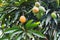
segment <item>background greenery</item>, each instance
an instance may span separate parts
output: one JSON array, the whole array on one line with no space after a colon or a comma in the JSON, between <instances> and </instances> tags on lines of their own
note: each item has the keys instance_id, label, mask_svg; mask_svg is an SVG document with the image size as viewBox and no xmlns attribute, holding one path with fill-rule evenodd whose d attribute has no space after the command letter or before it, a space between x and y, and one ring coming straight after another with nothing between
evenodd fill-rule
<instances>
[{"instance_id":1,"label":"background greenery","mask_svg":"<svg viewBox=\"0 0 60 40\"><path fill-rule=\"evenodd\" d=\"M0 40L60 40L60 0L0 0ZM30 10L33 8L36 1L37 1L41 4L39 5L44 7L46 11L45 12L42 10L36 15ZM27 22L23 24L19 21L20 16L23 15L24 13L24 15L27 19ZM54 19L51 17L51 13L53 12L56 11L56 15L58 17Z\"/></svg>"}]
</instances>

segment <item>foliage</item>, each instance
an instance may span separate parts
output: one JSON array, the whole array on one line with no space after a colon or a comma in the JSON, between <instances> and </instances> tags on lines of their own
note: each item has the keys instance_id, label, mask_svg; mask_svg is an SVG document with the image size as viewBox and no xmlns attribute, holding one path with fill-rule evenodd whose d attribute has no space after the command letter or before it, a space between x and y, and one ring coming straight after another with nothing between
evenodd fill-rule
<instances>
[{"instance_id":1,"label":"foliage","mask_svg":"<svg viewBox=\"0 0 60 40\"><path fill-rule=\"evenodd\" d=\"M0 31L1 29L0 34L0 39L3 40L60 40L60 26L59 28L60 24L59 26L60 22L60 0L0 0ZM40 3L39 7L36 8L39 8L39 12L37 13L33 13L32 10L35 5L35 2L39 2ZM26 17L26 21L27 20L24 24L19 21L19 19L22 15ZM56 17L54 18L53 19L52 16L55 17L54 16L53 14L51 17L52 11L53 12L57 12L55 14Z\"/></svg>"}]
</instances>

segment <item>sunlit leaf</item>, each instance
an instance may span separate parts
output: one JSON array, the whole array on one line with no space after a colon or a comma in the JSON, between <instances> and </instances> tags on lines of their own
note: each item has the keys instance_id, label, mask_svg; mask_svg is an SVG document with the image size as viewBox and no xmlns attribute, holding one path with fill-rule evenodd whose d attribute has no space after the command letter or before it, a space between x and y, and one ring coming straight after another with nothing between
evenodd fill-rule
<instances>
[{"instance_id":1,"label":"sunlit leaf","mask_svg":"<svg viewBox=\"0 0 60 40\"><path fill-rule=\"evenodd\" d=\"M30 20L26 23L25 27L28 29L31 25L31 24L33 21L34 20Z\"/></svg>"},{"instance_id":2,"label":"sunlit leaf","mask_svg":"<svg viewBox=\"0 0 60 40\"><path fill-rule=\"evenodd\" d=\"M59 7L59 5L60 1L58 0L56 0L56 1Z\"/></svg>"},{"instance_id":3,"label":"sunlit leaf","mask_svg":"<svg viewBox=\"0 0 60 40\"><path fill-rule=\"evenodd\" d=\"M30 28L32 28L36 27L41 23L39 22L35 22L31 24Z\"/></svg>"}]
</instances>

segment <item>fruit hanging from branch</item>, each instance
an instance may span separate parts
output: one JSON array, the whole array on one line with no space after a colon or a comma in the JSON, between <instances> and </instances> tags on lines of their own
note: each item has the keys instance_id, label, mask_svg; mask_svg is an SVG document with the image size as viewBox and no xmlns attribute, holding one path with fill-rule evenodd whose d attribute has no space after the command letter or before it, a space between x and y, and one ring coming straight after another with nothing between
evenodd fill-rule
<instances>
[{"instance_id":1,"label":"fruit hanging from branch","mask_svg":"<svg viewBox=\"0 0 60 40\"><path fill-rule=\"evenodd\" d=\"M51 17L54 19L57 18L56 12L55 11L51 13Z\"/></svg>"},{"instance_id":2,"label":"fruit hanging from branch","mask_svg":"<svg viewBox=\"0 0 60 40\"><path fill-rule=\"evenodd\" d=\"M45 12L46 11L44 7L42 6L40 6L39 9L40 11Z\"/></svg>"},{"instance_id":3,"label":"fruit hanging from branch","mask_svg":"<svg viewBox=\"0 0 60 40\"><path fill-rule=\"evenodd\" d=\"M25 23L26 21L26 17L25 16L21 16L19 20L21 23Z\"/></svg>"},{"instance_id":4,"label":"fruit hanging from branch","mask_svg":"<svg viewBox=\"0 0 60 40\"><path fill-rule=\"evenodd\" d=\"M38 13L39 12L39 8L35 6L34 6L32 10L33 13Z\"/></svg>"},{"instance_id":5,"label":"fruit hanging from branch","mask_svg":"<svg viewBox=\"0 0 60 40\"><path fill-rule=\"evenodd\" d=\"M35 2L35 6L38 7L40 6L40 3L39 2Z\"/></svg>"}]
</instances>

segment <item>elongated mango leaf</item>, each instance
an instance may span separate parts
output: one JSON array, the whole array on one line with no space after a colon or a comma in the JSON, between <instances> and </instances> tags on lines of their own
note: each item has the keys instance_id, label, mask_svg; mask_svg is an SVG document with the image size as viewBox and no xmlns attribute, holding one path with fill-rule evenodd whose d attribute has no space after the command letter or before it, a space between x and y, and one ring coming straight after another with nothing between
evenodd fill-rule
<instances>
[{"instance_id":1,"label":"elongated mango leaf","mask_svg":"<svg viewBox=\"0 0 60 40\"><path fill-rule=\"evenodd\" d=\"M14 22L18 19L19 13L20 12L16 12L14 19L10 22L10 25L13 21Z\"/></svg>"},{"instance_id":2,"label":"elongated mango leaf","mask_svg":"<svg viewBox=\"0 0 60 40\"><path fill-rule=\"evenodd\" d=\"M25 27L28 28L30 27L32 22L33 22L33 20L29 20L26 24Z\"/></svg>"},{"instance_id":3,"label":"elongated mango leaf","mask_svg":"<svg viewBox=\"0 0 60 40\"><path fill-rule=\"evenodd\" d=\"M59 3L60 1L59 0L56 0L56 1L59 7Z\"/></svg>"},{"instance_id":4,"label":"elongated mango leaf","mask_svg":"<svg viewBox=\"0 0 60 40\"><path fill-rule=\"evenodd\" d=\"M34 36L32 34L28 33L27 32L27 36L30 38L34 39Z\"/></svg>"},{"instance_id":5,"label":"elongated mango leaf","mask_svg":"<svg viewBox=\"0 0 60 40\"><path fill-rule=\"evenodd\" d=\"M46 23L44 24L48 25L49 21L50 23L51 17L49 15L46 20Z\"/></svg>"},{"instance_id":6,"label":"elongated mango leaf","mask_svg":"<svg viewBox=\"0 0 60 40\"><path fill-rule=\"evenodd\" d=\"M41 23L39 22L35 22L31 24L32 27L37 26Z\"/></svg>"},{"instance_id":7,"label":"elongated mango leaf","mask_svg":"<svg viewBox=\"0 0 60 40\"><path fill-rule=\"evenodd\" d=\"M8 33L12 33L17 30L11 30L9 31L4 32L5 34Z\"/></svg>"},{"instance_id":8,"label":"elongated mango leaf","mask_svg":"<svg viewBox=\"0 0 60 40\"><path fill-rule=\"evenodd\" d=\"M8 10L8 13L10 13L19 8L15 7L12 7L14 8L10 8L10 10Z\"/></svg>"},{"instance_id":9,"label":"elongated mango leaf","mask_svg":"<svg viewBox=\"0 0 60 40\"><path fill-rule=\"evenodd\" d=\"M0 39L1 40L10 40L6 38L1 38L3 39Z\"/></svg>"},{"instance_id":10,"label":"elongated mango leaf","mask_svg":"<svg viewBox=\"0 0 60 40\"><path fill-rule=\"evenodd\" d=\"M18 30L19 29L16 25L15 27L9 28L4 31L5 35L7 33L13 33L13 32Z\"/></svg>"},{"instance_id":11,"label":"elongated mango leaf","mask_svg":"<svg viewBox=\"0 0 60 40\"><path fill-rule=\"evenodd\" d=\"M35 22L33 23L32 23L30 27L31 29L38 26L40 23L41 22Z\"/></svg>"},{"instance_id":12,"label":"elongated mango leaf","mask_svg":"<svg viewBox=\"0 0 60 40\"><path fill-rule=\"evenodd\" d=\"M57 19L54 19L55 23L58 24Z\"/></svg>"},{"instance_id":13,"label":"elongated mango leaf","mask_svg":"<svg viewBox=\"0 0 60 40\"><path fill-rule=\"evenodd\" d=\"M17 40L21 40L22 38L20 35L17 39Z\"/></svg>"},{"instance_id":14,"label":"elongated mango leaf","mask_svg":"<svg viewBox=\"0 0 60 40\"><path fill-rule=\"evenodd\" d=\"M4 9L5 8L1 8L0 6L0 11L3 11Z\"/></svg>"},{"instance_id":15,"label":"elongated mango leaf","mask_svg":"<svg viewBox=\"0 0 60 40\"><path fill-rule=\"evenodd\" d=\"M36 22L32 23L33 21L34 20L29 20L31 21L28 21L26 25L25 25L27 29L31 29L38 26L40 23L41 22Z\"/></svg>"},{"instance_id":16,"label":"elongated mango leaf","mask_svg":"<svg viewBox=\"0 0 60 40\"><path fill-rule=\"evenodd\" d=\"M0 21L2 21L5 15L6 14L3 14L0 19Z\"/></svg>"},{"instance_id":17,"label":"elongated mango leaf","mask_svg":"<svg viewBox=\"0 0 60 40\"><path fill-rule=\"evenodd\" d=\"M29 31L29 32L36 36L43 38L47 38L44 36L45 35L40 32L41 31L30 30Z\"/></svg>"},{"instance_id":18,"label":"elongated mango leaf","mask_svg":"<svg viewBox=\"0 0 60 40\"><path fill-rule=\"evenodd\" d=\"M24 32L15 40L20 40L25 37L24 34L25 36L25 32Z\"/></svg>"},{"instance_id":19,"label":"elongated mango leaf","mask_svg":"<svg viewBox=\"0 0 60 40\"><path fill-rule=\"evenodd\" d=\"M16 36L16 34L19 34L23 32L24 31L19 31L12 33L12 34L10 38L11 39L13 39L14 36Z\"/></svg>"}]
</instances>

